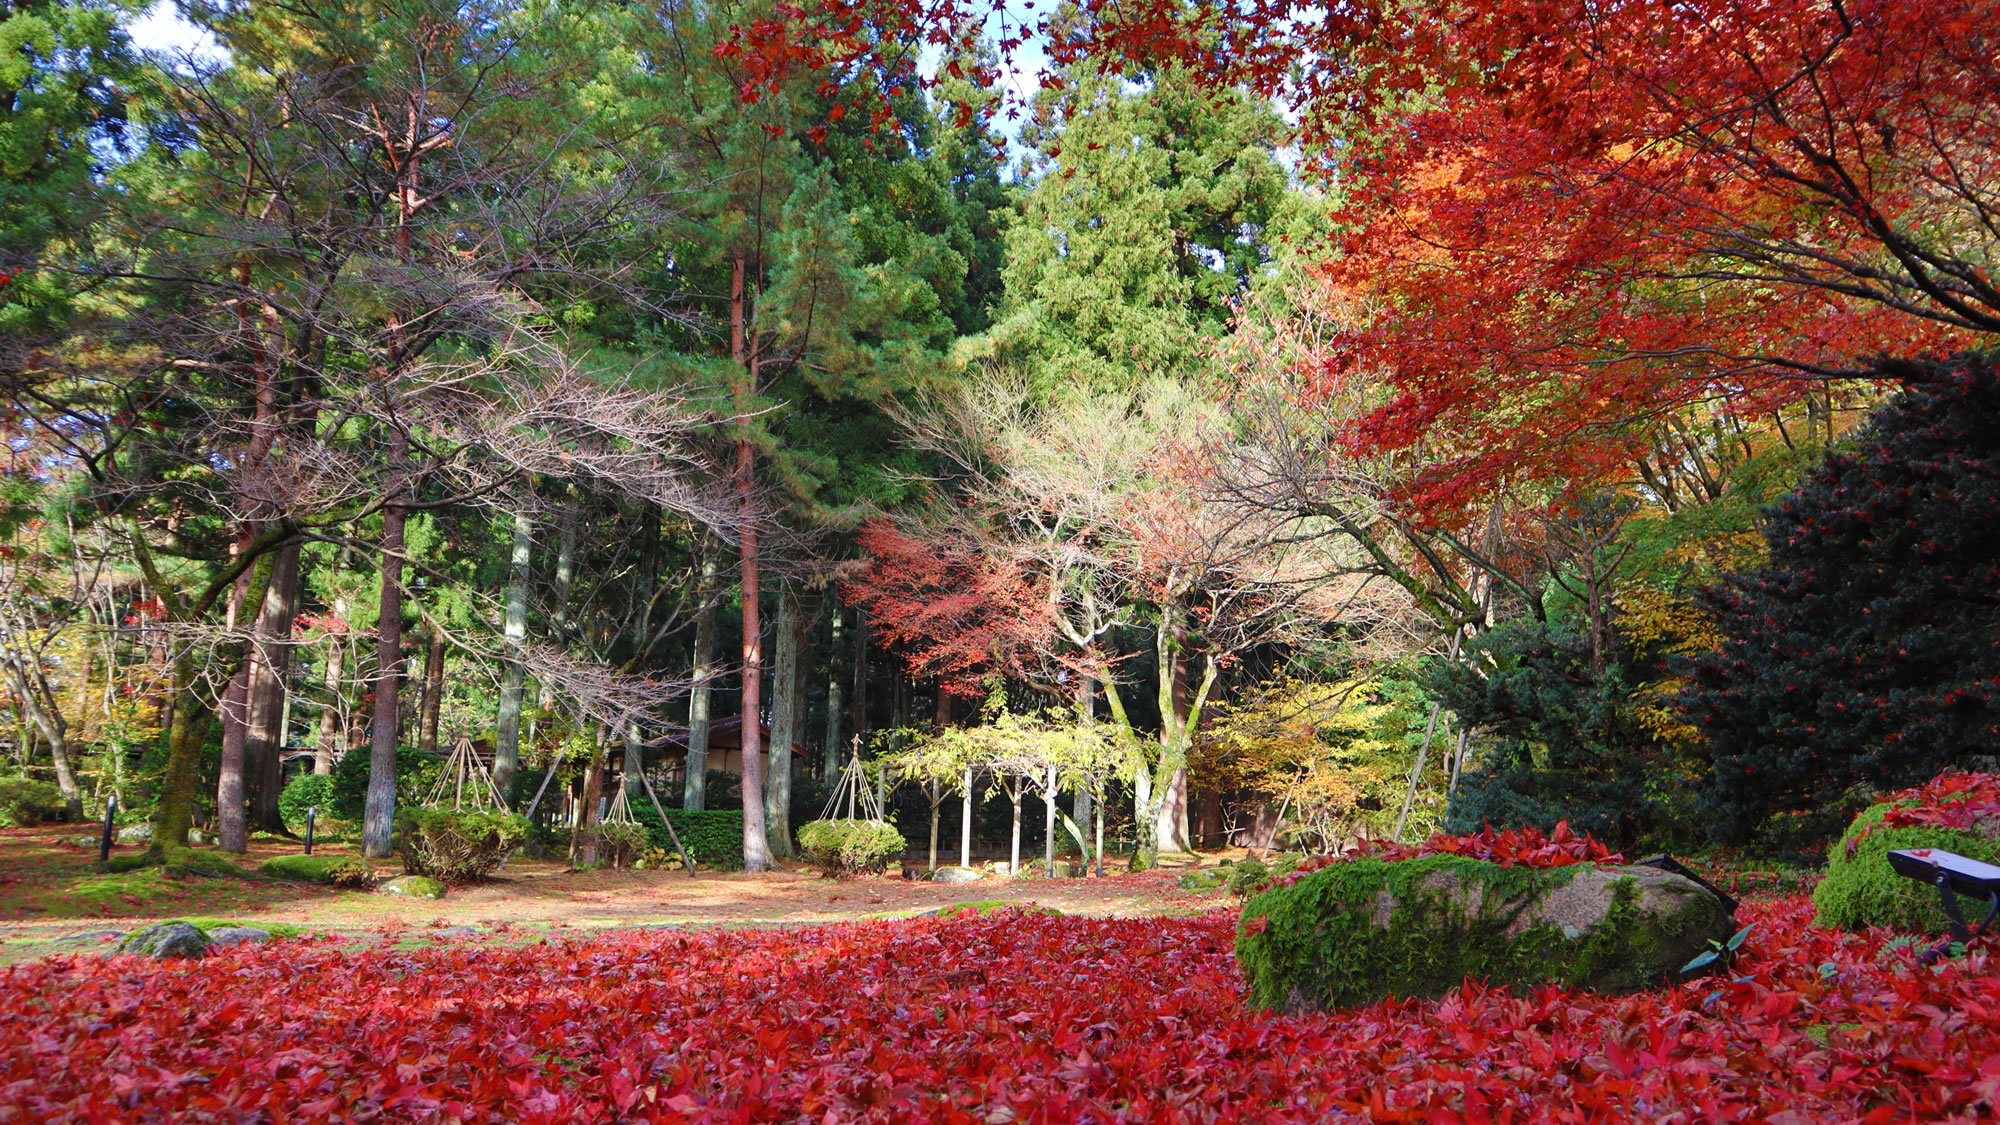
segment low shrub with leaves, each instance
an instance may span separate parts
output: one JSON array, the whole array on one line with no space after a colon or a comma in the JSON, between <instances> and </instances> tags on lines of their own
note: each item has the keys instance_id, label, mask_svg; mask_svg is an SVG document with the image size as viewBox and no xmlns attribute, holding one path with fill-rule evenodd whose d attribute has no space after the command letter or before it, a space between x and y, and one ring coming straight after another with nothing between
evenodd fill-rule
<instances>
[{"instance_id":1,"label":"low shrub with leaves","mask_svg":"<svg viewBox=\"0 0 2000 1125\"><path fill-rule=\"evenodd\" d=\"M499 812L466 812L417 808L400 811L395 821L397 850L408 873L459 883L475 881L493 872L516 846L527 839L530 829L529 821L519 815Z\"/></svg>"},{"instance_id":2,"label":"low shrub with leaves","mask_svg":"<svg viewBox=\"0 0 2000 1125\"><path fill-rule=\"evenodd\" d=\"M29 827L62 819L65 809L60 790L53 784L22 777L0 777L0 827Z\"/></svg>"},{"instance_id":3,"label":"low shrub with leaves","mask_svg":"<svg viewBox=\"0 0 2000 1125\"><path fill-rule=\"evenodd\" d=\"M268 1120L317 1125L379 1109L379 1119L558 1125L573 1122L986 1121L1439 1122L1980 1122L2000 1114L2000 974L1988 949L1930 967L1867 936L1809 928L1810 907L1794 899L1745 906L1758 938L1738 951L1730 974L1624 996L1550 987L1519 995L1470 983L1434 1000L1393 1000L1338 1012L1278 1018L1247 1007L1231 950L1233 911L1178 918L1107 918L1014 912L807 927L638 930L520 945L350 948L320 937L254 947L168 970L70 954L0 967L0 1120L31 1122Z\"/></svg>"},{"instance_id":4,"label":"low shrub with leaves","mask_svg":"<svg viewBox=\"0 0 2000 1125\"><path fill-rule=\"evenodd\" d=\"M316 830L324 831L329 821L336 819L332 811L334 796L334 778L329 775L301 774L286 784L279 797L279 811L282 821L289 830L301 835L305 832L308 808L317 808L315 823Z\"/></svg>"},{"instance_id":5,"label":"low shrub with leaves","mask_svg":"<svg viewBox=\"0 0 2000 1125\"><path fill-rule=\"evenodd\" d=\"M597 859L602 864L615 867L632 867L645 856L650 846L649 834L643 825L627 822L601 823L597 826L598 842Z\"/></svg>"},{"instance_id":6,"label":"low shrub with leaves","mask_svg":"<svg viewBox=\"0 0 2000 1125\"><path fill-rule=\"evenodd\" d=\"M884 821L857 819L834 819L808 822L799 829L798 838L805 860L828 877L844 877L875 867L907 846L905 839L894 826Z\"/></svg>"}]
</instances>

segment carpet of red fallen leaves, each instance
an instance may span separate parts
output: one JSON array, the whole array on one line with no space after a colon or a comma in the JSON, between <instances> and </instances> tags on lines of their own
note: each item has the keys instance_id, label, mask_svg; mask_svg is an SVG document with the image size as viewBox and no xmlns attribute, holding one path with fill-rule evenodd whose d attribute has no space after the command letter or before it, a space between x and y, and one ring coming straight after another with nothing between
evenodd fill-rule
<instances>
[{"instance_id":1,"label":"carpet of red fallen leaves","mask_svg":"<svg viewBox=\"0 0 2000 1125\"><path fill-rule=\"evenodd\" d=\"M2000 977L1986 950L1928 969L1883 938L1808 929L1809 903L1797 898L1747 905L1739 918L1758 923L1734 974L1620 998L1548 988L1522 998L1472 985L1438 1002L1394 1002L1328 1015L1284 1017L1247 1009L1232 954L1234 911L1177 919L1089 919L1017 912L776 930L654 930L513 948L469 944L345 953L314 939L235 948L186 966L131 958L57 957L0 969L0 1122L611 1121L1658 1121L1878 1122L1991 1120L2000 1103Z\"/></svg>"}]
</instances>

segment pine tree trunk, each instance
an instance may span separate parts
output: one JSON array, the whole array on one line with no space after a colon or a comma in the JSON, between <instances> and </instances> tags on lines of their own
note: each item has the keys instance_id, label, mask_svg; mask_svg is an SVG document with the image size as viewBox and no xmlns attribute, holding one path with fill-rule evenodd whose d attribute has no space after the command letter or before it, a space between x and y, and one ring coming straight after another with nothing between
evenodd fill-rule
<instances>
[{"instance_id":1,"label":"pine tree trunk","mask_svg":"<svg viewBox=\"0 0 2000 1125\"><path fill-rule=\"evenodd\" d=\"M344 672L347 638L344 630L337 633L329 632L327 639L329 648L324 671L324 687L327 699L321 710L313 773L323 776L331 776L335 757L346 749L346 725L344 718L346 707ZM344 624L348 604L345 598L337 598L333 604L333 616Z\"/></svg>"},{"instance_id":2,"label":"pine tree trunk","mask_svg":"<svg viewBox=\"0 0 2000 1125\"><path fill-rule=\"evenodd\" d=\"M420 714L418 747L426 752L434 753L438 752L439 738L438 732L444 681L446 642L442 630L433 622L430 632L424 677Z\"/></svg>"},{"instance_id":3,"label":"pine tree trunk","mask_svg":"<svg viewBox=\"0 0 2000 1125\"><path fill-rule=\"evenodd\" d=\"M223 723L223 731L216 800L219 847L223 850L239 853L246 852L248 831L245 776L248 735L247 711L252 658L247 650L230 679L218 709Z\"/></svg>"},{"instance_id":4,"label":"pine tree trunk","mask_svg":"<svg viewBox=\"0 0 2000 1125\"><path fill-rule=\"evenodd\" d=\"M822 778L830 784L838 775L842 758L841 732L842 686L841 672L842 638L844 611L837 598L829 594L827 601L830 608L830 629L827 656L828 669L826 718L822 757Z\"/></svg>"},{"instance_id":5,"label":"pine tree trunk","mask_svg":"<svg viewBox=\"0 0 2000 1125\"><path fill-rule=\"evenodd\" d=\"M775 655L772 733L764 795L768 844L773 858L788 859L794 855L790 833L790 798L793 746L803 728L797 705L801 676L804 618L796 595L787 583L780 592Z\"/></svg>"},{"instance_id":6,"label":"pine tree trunk","mask_svg":"<svg viewBox=\"0 0 2000 1125\"><path fill-rule=\"evenodd\" d=\"M300 544L294 542L276 551L270 579L255 626L251 651L246 756L251 784L251 824L259 830L282 833L286 830L279 811L279 797L283 784L282 756L284 736L283 718L287 709L288 679L292 649L290 642L300 584Z\"/></svg>"},{"instance_id":7,"label":"pine tree trunk","mask_svg":"<svg viewBox=\"0 0 2000 1125\"><path fill-rule=\"evenodd\" d=\"M718 569L711 550L704 549L699 590L701 601L697 611L692 689L684 773L683 808L696 812L705 808L706 776L711 728L712 682L715 673L714 660L717 610L716 585Z\"/></svg>"},{"instance_id":8,"label":"pine tree trunk","mask_svg":"<svg viewBox=\"0 0 2000 1125\"><path fill-rule=\"evenodd\" d=\"M571 860L573 866L581 867L596 864L598 857L598 806L602 797L604 776L608 766L604 734L601 728L594 740L595 750L585 774L581 805L572 831Z\"/></svg>"},{"instance_id":9,"label":"pine tree trunk","mask_svg":"<svg viewBox=\"0 0 2000 1125\"><path fill-rule=\"evenodd\" d=\"M374 707L370 745L370 768L364 815L362 853L371 859L389 856L396 808L396 760L402 636L402 570L407 509L404 505L409 452L407 434L391 420L389 440L389 474L386 487L390 501L384 508Z\"/></svg>"},{"instance_id":10,"label":"pine tree trunk","mask_svg":"<svg viewBox=\"0 0 2000 1125\"><path fill-rule=\"evenodd\" d=\"M509 579L504 624L504 644L509 655L504 668L497 718L497 739L494 766L494 783L503 795L508 794L519 766L520 754L520 729L525 679L520 653L525 645L532 542L532 522L524 512L514 515Z\"/></svg>"},{"instance_id":11,"label":"pine tree trunk","mask_svg":"<svg viewBox=\"0 0 2000 1125\"><path fill-rule=\"evenodd\" d=\"M193 651L185 652L174 658L171 693L173 714L168 734L168 748L153 819L153 852L161 853L174 848L186 848L193 822L194 800L199 779L202 753L213 714L203 705L196 687L199 671Z\"/></svg>"}]
</instances>

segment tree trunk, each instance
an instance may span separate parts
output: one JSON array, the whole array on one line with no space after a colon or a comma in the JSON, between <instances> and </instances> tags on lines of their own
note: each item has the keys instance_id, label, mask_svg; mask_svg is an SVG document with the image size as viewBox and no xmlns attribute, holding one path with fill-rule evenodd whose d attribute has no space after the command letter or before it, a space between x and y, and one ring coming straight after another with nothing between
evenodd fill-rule
<instances>
[{"instance_id":1,"label":"tree trunk","mask_svg":"<svg viewBox=\"0 0 2000 1125\"><path fill-rule=\"evenodd\" d=\"M402 578L406 509L404 503L407 486L408 435L391 419L389 441L388 504L384 507L381 547L381 581L370 763L363 829L362 852L369 859L389 856L396 801L396 760L402 636Z\"/></svg>"},{"instance_id":2,"label":"tree trunk","mask_svg":"<svg viewBox=\"0 0 2000 1125\"><path fill-rule=\"evenodd\" d=\"M1018 876L1020 868L1022 809L1023 783L1018 782L1011 786L1009 792L1012 805L1012 816L1009 877Z\"/></svg>"},{"instance_id":3,"label":"tree trunk","mask_svg":"<svg viewBox=\"0 0 2000 1125\"><path fill-rule=\"evenodd\" d=\"M852 715L852 733L865 742L869 729L867 711L868 663L868 639L869 631L866 610L857 607L855 611L855 622L852 666L853 686L851 703Z\"/></svg>"},{"instance_id":4,"label":"tree trunk","mask_svg":"<svg viewBox=\"0 0 2000 1125\"><path fill-rule=\"evenodd\" d=\"M789 826L793 747L804 727L797 705L801 682L804 617L796 594L787 582L780 592L775 657L772 733L764 795L768 844L773 858L789 859L794 855Z\"/></svg>"},{"instance_id":5,"label":"tree trunk","mask_svg":"<svg viewBox=\"0 0 2000 1125\"><path fill-rule=\"evenodd\" d=\"M66 818L73 823L84 819L81 792L70 761L66 722L57 706L54 692L49 689L39 669L33 670L34 683L30 681L28 672L18 660L9 663L23 712L49 743L59 791L64 801Z\"/></svg>"},{"instance_id":6,"label":"tree trunk","mask_svg":"<svg viewBox=\"0 0 2000 1125\"><path fill-rule=\"evenodd\" d=\"M199 671L191 650L174 658L171 694L174 706L168 737L168 749L153 819L153 852L162 854L174 848L186 848L192 824L195 793L199 779L202 751L210 726L211 712L202 705L196 687Z\"/></svg>"},{"instance_id":7,"label":"tree trunk","mask_svg":"<svg viewBox=\"0 0 2000 1125\"><path fill-rule=\"evenodd\" d=\"M927 783L927 795L930 802L929 870L934 873L938 867L938 857L940 837L941 810L943 799L940 782L932 781Z\"/></svg>"},{"instance_id":8,"label":"tree trunk","mask_svg":"<svg viewBox=\"0 0 2000 1125\"><path fill-rule=\"evenodd\" d=\"M248 735L248 697L253 658L247 650L231 677L219 707L223 730L216 802L219 848L238 853L246 852L248 831L245 776Z\"/></svg>"},{"instance_id":9,"label":"tree trunk","mask_svg":"<svg viewBox=\"0 0 2000 1125\"><path fill-rule=\"evenodd\" d=\"M1058 774L1057 767L1050 765L1047 769L1043 787L1043 792L1045 807L1045 876L1052 876L1054 872L1057 816Z\"/></svg>"},{"instance_id":10,"label":"tree trunk","mask_svg":"<svg viewBox=\"0 0 2000 1125\"><path fill-rule=\"evenodd\" d=\"M1167 615L1162 623L1163 643L1159 645L1162 704L1162 772L1160 778L1159 812L1154 827L1154 848L1163 854L1192 850L1187 831L1187 774L1185 764L1170 765L1170 760L1177 758L1184 763L1186 746L1192 741L1188 728L1188 662L1186 617L1178 603L1162 611Z\"/></svg>"},{"instance_id":11,"label":"tree trunk","mask_svg":"<svg viewBox=\"0 0 2000 1125\"><path fill-rule=\"evenodd\" d=\"M827 655L827 694L826 717L822 759L822 778L830 784L838 775L842 757L841 731L842 688L841 667L844 611L837 598L830 593L826 599L830 609L830 628Z\"/></svg>"},{"instance_id":12,"label":"tree trunk","mask_svg":"<svg viewBox=\"0 0 2000 1125\"><path fill-rule=\"evenodd\" d=\"M251 823L260 830L281 833L286 831L278 806L283 783L282 753L292 647L290 642L300 585L300 544L293 542L275 552L271 575L255 625L251 649L246 756L251 786Z\"/></svg>"},{"instance_id":13,"label":"tree trunk","mask_svg":"<svg viewBox=\"0 0 2000 1125\"><path fill-rule=\"evenodd\" d=\"M969 869L974 810L974 771L969 767L965 772L963 784L963 791L961 835L961 866Z\"/></svg>"},{"instance_id":14,"label":"tree trunk","mask_svg":"<svg viewBox=\"0 0 2000 1125\"><path fill-rule=\"evenodd\" d=\"M323 776L331 776L335 757L346 749L346 696L343 676L347 641L344 629L340 633L329 632L327 642L329 647L324 674L326 701L321 712L313 773ZM333 616L343 624L348 606L346 599L338 597L333 604Z\"/></svg>"},{"instance_id":15,"label":"tree trunk","mask_svg":"<svg viewBox=\"0 0 2000 1125\"><path fill-rule=\"evenodd\" d=\"M503 795L509 795L520 762L520 729L525 677L520 655L525 644L532 545L532 522L525 513L515 513L504 624L504 644L509 655L505 662L497 718L497 732L493 782Z\"/></svg>"},{"instance_id":16,"label":"tree trunk","mask_svg":"<svg viewBox=\"0 0 2000 1125\"><path fill-rule=\"evenodd\" d=\"M439 744L438 732L444 681L446 642L442 629L433 621L430 631L420 712L418 747L427 752L436 754Z\"/></svg>"},{"instance_id":17,"label":"tree trunk","mask_svg":"<svg viewBox=\"0 0 2000 1125\"><path fill-rule=\"evenodd\" d=\"M595 864L598 858L598 807L602 795L604 775L608 766L604 734L601 729L594 740L595 749L585 774L581 805L572 831L571 864L578 867Z\"/></svg>"},{"instance_id":18,"label":"tree trunk","mask_svg":"<svg viewBox=\"0 0 2000 1125\"><path fill-rule=\"evenodd\" d=\"M746 347L745 257L739 253L733 261L731 299L732 351L740 376L734 393L738 404L735 477L737 504L742 611L741 734L741 794L744 813L744 866L747 873L761 873L770 867L763 802L759 716L763 675L758 542L758 506L755 491L755 450L750 438L752 398L755 392L755 367Z\"/></svg>"},{"instance_id":19,"label":"tree trunk","mask_svg":"<svg viewBox=\"0 0 2000 1125\"><path fill-rule=\"evenodd\" d=\"M697 611L692 693L690 701L683 807L696 812L705 808L705 787L711 724L711 684L715 673L714 660L717 609L716 584L718 569L711 550L713 543L704 548L699 591L701 600Z\"/></svg>"}]
</instances>

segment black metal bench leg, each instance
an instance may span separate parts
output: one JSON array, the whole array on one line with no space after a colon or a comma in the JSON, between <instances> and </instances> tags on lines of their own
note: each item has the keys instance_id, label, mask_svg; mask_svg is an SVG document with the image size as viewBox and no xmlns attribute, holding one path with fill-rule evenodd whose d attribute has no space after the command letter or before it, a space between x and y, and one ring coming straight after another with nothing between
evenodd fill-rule
<instances>
[{"instance_id":1,"label":"black metal bench leg","mask_svg":"<svg viewBox=\"0 0 2000 1125\"><path fill-rule=\"evenodd\" d=\"M1941 872L1937 885L1941 895L1943 908L1951 934L1920 956L1920 964L1931 964L1942 958L1954 942L1969 946L1972 941L1988 932L1996 918L2000 916L2000 890L1989 893L1989 911L1976 930L1968 926L1961 911L1957 895L1950 887L1948 877Z\"/></svg>"}]
</instances>

